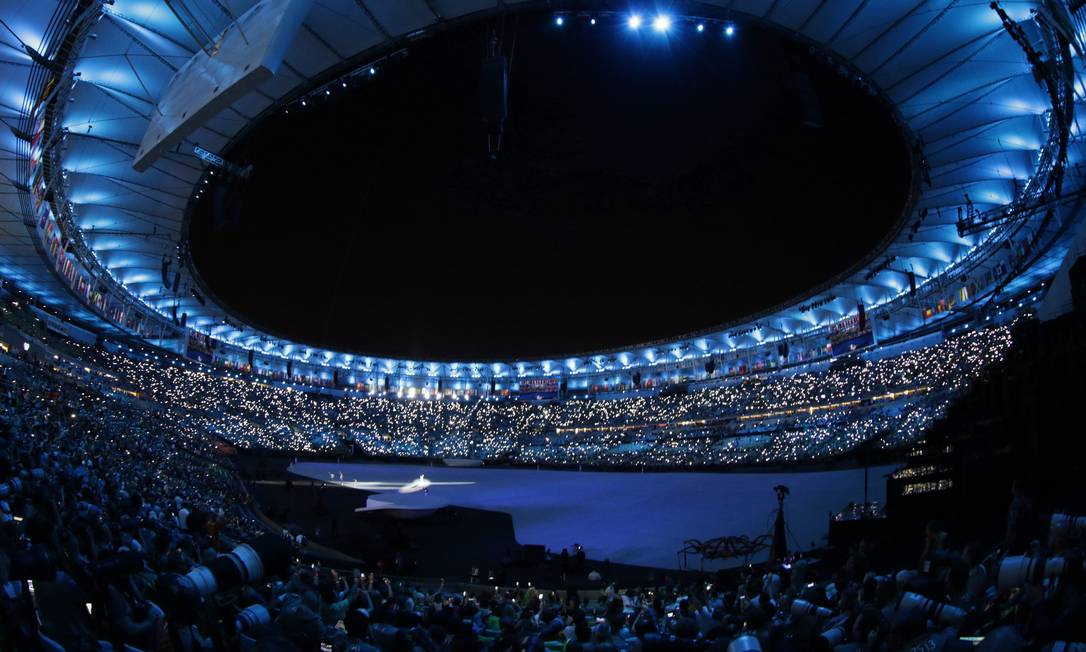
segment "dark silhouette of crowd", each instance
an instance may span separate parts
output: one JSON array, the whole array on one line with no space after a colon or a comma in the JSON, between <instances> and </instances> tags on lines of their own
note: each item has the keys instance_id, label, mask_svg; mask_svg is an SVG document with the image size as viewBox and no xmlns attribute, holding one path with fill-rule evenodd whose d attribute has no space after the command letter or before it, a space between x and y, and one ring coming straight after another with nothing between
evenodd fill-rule
<instances>
[{"instance_id":1,"label":"dark silhouette of crowd","mask_svg":"<svg viewBox=\"0 0 1086 652\"><path fill-rule=\"evenodd\" d=\"M213 436L177 425L152 409L60 378L38 363L0 356L0 583L0 650L359 650L387 652L505 650L605 652L623 650L650 652L832 649L842 651L965 650L979 638L978 650L1069 649L1063 642L1086 641L1082 537L1085 520L1064 515L1045 516L1020 485L1007 509L1004 538L985 542L949 524L929 523L912 563L886 563L884 549L861 541L839 562L794 557L705 576L661 574L642 586L617 587L597 582L591 589L486 587L375 575L367 568L338 568L311 560L303 541L259 518L228 460L216 456Z\"/></svg>"}]
</instances>

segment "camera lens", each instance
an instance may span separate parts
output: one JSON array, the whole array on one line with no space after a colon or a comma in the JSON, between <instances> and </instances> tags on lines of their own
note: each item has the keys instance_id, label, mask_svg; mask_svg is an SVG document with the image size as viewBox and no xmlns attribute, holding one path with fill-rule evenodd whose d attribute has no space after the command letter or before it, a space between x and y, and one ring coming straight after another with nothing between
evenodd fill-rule
<instances>
[{"instance_id":1,"label":"camera lens","mask_svg":"<svg viewBox=\"0 0 1086 652\"><path fill-rule=\"evenodd\" d=\"M997 586L1000 593L1005 594L1015 588L1029 584L1039 584L1046 578L1057 577L1063 574L1066 568L1066 560L1060 557L1055 557L1047 559L1022 556L1004 558L1000 565L997 578Z\"/></svg>"},{"instance_id":2,"label":"camera lens","mask_svg":"<svg viewBox=\"0 0 1086 652\"><path fill-rule=\"evenodd\" d=\"M1050 531L1065 531L1079 537L1086 528L1086 516L1074 516L1067 514L1057 513L1052 515L1050 522Z\"/></svg>"},{"instance_id":3,"label":"camera lens","mask_svg":"<svg viewBox=\"0 0 1086 652\"><path fill-rule=\"evenodd\" d=\"M761 648L759 640L754 636L745 634L734 639L729 645L726 652L761 652Z\"/></svg>"},{"instance_id":4,"label":"camera lens","mask_svg":"<svg viewBox=\"0 0 1086 652\"><path fill-rule=\"evenodd\" d=\"M237 546L231 552L221 555L206 565L195 568L184 577L184 581L201 596L207 596L222 590L234 589L244 584L259 581L266 575L279 573L288 566L291 552L289 545L275 535L266 534L249 543Z\"/></svg>"},{"instance_id":5,"label":"camera lens","mask_svg":"<svg viewBox=\"0 0 1086 652\"><path fill-rule=\"evenodd\" d=\"M793 616L811 615L821 619L830 617L832 613L829 609L822 607L803 599L797 599L792 602L791 612Z\"/></svg>"},{"instance_id":6,"label":"camera lens","mask_svg":"<svg viewBox=\"0 0 1086 652\"><path fill-rule=\"evenodd\" d=\"M898 606L899 610L917 609L923 611L929 619L941 625L955 625L961 622L965 615L964 611L958 608L935 601L913 592L905 592L899 601Z\"/></svg>"},{"instance_id":7,"label":"camera lens","mask_svg":"<svg viewBox=\"0 0 1086 652\"><path fill-rule=\"evenodd\" d=\"M846 632L843 626L837 626L821 633L816 643L816 649L829 651L833 649L844 642L846 637Z\"/></svg>"},{"instance_id":8,"label":"camera lens","mask_svg":"<svg viewBox=\"0 0 1086 652\"><path fill-rule=\"evenodd\" d=\"M11 495L21 492L22 484L21 478L14 477L3 483L0 483L0 498L5 498Z\"/></svg>"},{"instance_id":9,"label":"camera lens","mask_svg":"<svg viewBox=\"0 0 1086 652\"><path fill-rule=\"evenodd\" d=\"M251 633L270 623L271 617L267 609L262 604L253 604L242 610L238 615L236 621L236 627L240 632Z\"/></svg>"}]
</instances>

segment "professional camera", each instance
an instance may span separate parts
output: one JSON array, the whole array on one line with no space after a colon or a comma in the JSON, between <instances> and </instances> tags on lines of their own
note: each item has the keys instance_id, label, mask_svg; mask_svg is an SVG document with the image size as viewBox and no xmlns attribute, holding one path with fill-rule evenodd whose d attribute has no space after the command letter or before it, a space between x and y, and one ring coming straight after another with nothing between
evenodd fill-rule
<instances>
[{"instance_id":1,"label":"professional camera","mask_svg":"<svg viewBox=\"0 0 1086 652\"><path fill-rule=\"evenodd\" d=\"M0 498L6 498L9 496L19 493L22 488L22 482L19 477L15 476L0 484Z\"/></svg>"},{"instance_id":2,"label":"professional camera","mask_svg":"<svg viewBox=\"0 0 1086 652\"><path fill-rule=\"evenodd\" d=\"M1037 557L1014 556L1004 558L1000 564L997 579L997 585L999 593L1004 595L1013 589L1028 584L1040 584L1046 579L1058 577L1070 572L1074 563L1063 557L1053 557L1049 558Z\"/></svg>"},{"instance_id":3,"label":"professional camera","mask_svg":"<svg viewBox=\"0 0 1086 652\"><path fill-rule=\"evenodd\" d=\"M752 635L747 634L743 634L732 640L725 652L761 652L761 648L759 639Z\"/></svg>"},{"instance_id":4,"label":"professional camera","mask_svg":"<svg viewBox=\"0 0 1086 652\"><path fill-rule=\"evenodd\" d=\"M1071 533L1075 536L1080 536L1086 529L1086 516L1073 516L1068 514L1056 513L1052 515L1050 522L1050 532L1065 531Z\"/></svg>"},{"instance_id":5,"label":"professional camera","mask_svg":"<svg viewBox=\"0 0 1086 652\"><path fill-rule=\"evenodd\" d=\"M260 604L254 604L247 607L238 613L235 623L236 629L240 632L248 634L254 633L261 628L269 624L271 620L271 616L267 608Z\"/></svg>"},{"instance_id":6,"label":"professional camera","mask_svg":"<svg viewBox=\"0 0 1086 652\"><path fill-rule=\"evenodd\" d=\"M811 615L817 618L822 619L828 618L832 616L832 612L829 608L822 607L803 599L797 599L792 602L791 610L791 614L797 617L805 615Z\"/></svg>"},{"instance_id":7,"label":"professional camera","mask_svg":"<svg viewBox=\"0 0 1086 652\"><path fill-rule=\"evenodd\" d=\"M278 573L287 568L291 555L290 545L275 535L266 534L249 543L238 545L231 552L221 555L206 565L194 568L184 576L172 575L163 577L166 592L178 597L187 596L198 598L208 596L220 591L230 590L251 582L257 582L267 575Z\"/></svg>"},{"instance_id":8,"label":"professional camera","mask_svg":"<svg viewBox=\"0 0 1086 652\"><path fill-rule=\"evenodd\" d=\"M847 635L846 629L842 624L831 628L821 633L815 643L816 649L822 651L829 651L845 642Z\"/></svg>"},{"instance_id":9,"label":"professional camera","mask_svg":"<svg viewBox=\"0 0 1086 652\"><path fill-rule=\"evenodd\" d=\"M897 610L917 609L923 611L931 621L935 622L942 626L956 626L963 620L966 614L963 610L953 606L940 603L913 592L905 592L898 601Z\"/></svg>"}]
</instances>

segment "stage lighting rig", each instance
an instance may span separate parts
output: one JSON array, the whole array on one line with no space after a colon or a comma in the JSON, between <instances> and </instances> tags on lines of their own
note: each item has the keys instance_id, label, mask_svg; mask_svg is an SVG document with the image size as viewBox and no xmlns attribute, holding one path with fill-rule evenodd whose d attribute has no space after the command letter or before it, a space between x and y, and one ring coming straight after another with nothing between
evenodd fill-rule
<instances>
[{"instance_id":1,"label":"stage lighting rig","mask_svg":"<svg viewBox=\"0 0 1086 652\"><path fill-rule=\"evenodd\" d=\"M246 166L241 166L227 161L220 156L203 148L196 144L193 148L193 153L199 158L214 167L221 169L230 175L245 179L250 176L253 166L250 164Z\"/></svg>"},{"instance_id":2,"label":"stage lighting rig","mask_svg":"<svg viewBox=\"0 0 1086 652\"><path fill-rule=\"evenodd\" d=\"M480 106L482 118L487 127L487 150L491 160L496 159L501 148L504 125L508 111L508 81L509 67L508 58L504 55L501 40L495 32L488 40L488 54L482 65L480 76Z\"/></svg>"}]
</instances>

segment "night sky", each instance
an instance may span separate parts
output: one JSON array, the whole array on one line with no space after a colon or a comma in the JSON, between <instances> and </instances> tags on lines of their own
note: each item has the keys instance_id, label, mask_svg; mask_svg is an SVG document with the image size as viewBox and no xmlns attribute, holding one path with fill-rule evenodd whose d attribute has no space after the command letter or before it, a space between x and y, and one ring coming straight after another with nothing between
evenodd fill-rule
<instances>
[{"instance_id":1,"label":"night sky","mask_svg":"<svg viewBox=\"0 0 1086 652\"><path fill-rule=\"evenodd\" d=\"M196 266L215 294L253 324L313 345L355 352L428 359L490 359L572 353L637 343L720 324L781 302L852 266L885 236L901 212L908 184L908 162L901 135L885 108L786 38L742 23L730 40L714 25L701 34L678 24L668 36L602 19L595 27L574 16L557 28L550 13L505 18L503 50L512 56L507 120L501 155L489 161L480 113L480 68L489 34L502 26L498 20L449 31L411 45L405 58L382 65L377 75L268 119L227 155L231 160L254 164L252 176L215 188L193 214L191 248Z\"/></svg>"}]
</instances>

